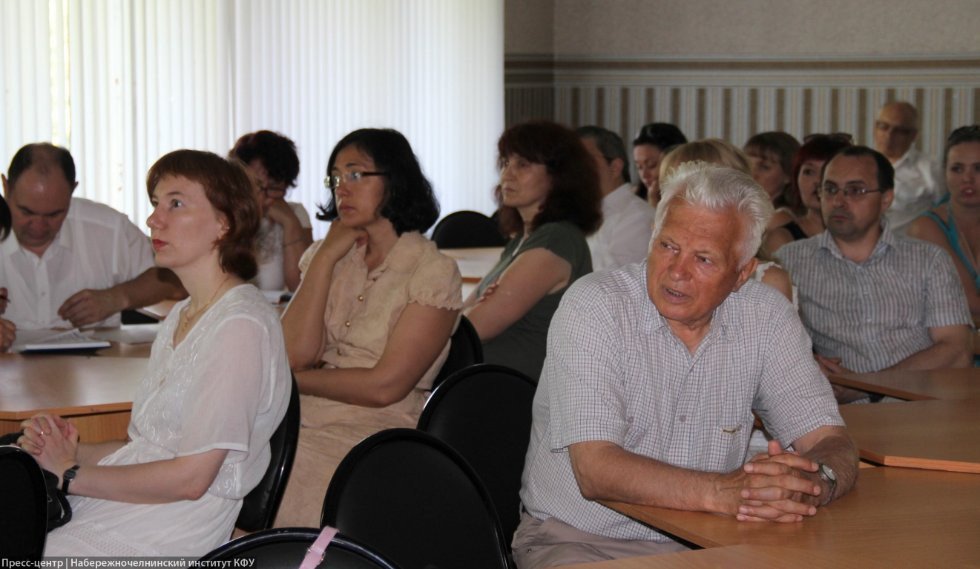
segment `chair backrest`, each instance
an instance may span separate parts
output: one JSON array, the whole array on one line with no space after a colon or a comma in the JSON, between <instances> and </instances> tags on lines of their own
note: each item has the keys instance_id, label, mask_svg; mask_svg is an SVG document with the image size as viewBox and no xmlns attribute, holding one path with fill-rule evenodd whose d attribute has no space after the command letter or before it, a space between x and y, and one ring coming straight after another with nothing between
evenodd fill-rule
<instances>
[{"instance_id":1,"label":"chair backrest","mask_svg":"<svg viewBox=\"0 0 980 569\"><path fill-rule=\"evenodd\" d=\"M352 449L337 468L325 496L321 525L330 525L347 535L372 545L405 569L447 568L502 569L509 567L509 546L505 541L489 495L470 466L446 444L423 432L412 429L389 429L371 436Z\"/></svg>"},{"instance_id":2,"label":"chair backrest","mask_svg":"<svg viewBox=\"0 0 980 569\"><path fill-rule=\"evenodd\" d=\"M530 436L532 417L532 405L536 387L534 382L521 372L496 364L482 364L459 371L435 390L427 402L418 422L418 428L445 442L463 456L474 469L490 493L500 520L505 539L510 540L519 522L521 478Z\"/></svg>"},{"instance_id":3,"label":"chair backrest","mask_svg":"<svg viewBox=\"0 0 980 569\"><path fill-rule=\"evenodd\" d=\"M460 316L460 320L456 330L451 336L448 356L438 374L434 379L432 389L436 388L455 372L470 366L483 362L482 344L476 330L468 319L464 316Z\"/></svg>"},{"instance_id":4,"label":"chair backrest","mask_svg":"<svg viewBox=\"0 0 980 569\"><path fill-rule=\"evenodd\" d=\"M16 446L0 446L0 510L0 558L9 559L41 561L43 554L47 532L47 496L41 467L28 453Z\"/></svg>"},{"instance_id":5,"label":"chair backrest","mask_svg":"<svg viewBox=\"0 0 980 569\"><path fill-rule=\"evenodd\" d=\"M243 567L253 567L257 569L297 569L303 560L307 550L316 539L321 531L313 528L275 528L261 531L241 537L223 545L199 559L207 562L222 561L248 560L248 564L242 564ZM323 561L318 567L326 569L400 569L396 565L371 548L338 533L326 550ZM224 564L228 567L239 566L235 564Z\"/></svg>"},{"instance_id":6,"label":"chair backrest","mask_svg":"<svg viewBox=\"0 0 980 569\"><path fill-rule=\"evenodd\" d=\"M293 464L297 447L300 424L300 405L298 388L294 376L291 382L291 393L286 413L270 440L271 459L267 471L259 483L243 500L242 508L236 521L236 527L242 530L251 532L270 528L277 514Z\"/></svg>"},{"instance_id":7,"label":"chair backrest","mask_svg":"<svg viewBox=\"0 0 980 569\"><path fill-rule=\"evenodd\" d=\"M432 239L439 248L458 248L497 247L505 245L507 241L501 233L497 224L490 218L479 212L464 210L451 213L438 222L432 232Z\"/></svg>"}]
</instances>

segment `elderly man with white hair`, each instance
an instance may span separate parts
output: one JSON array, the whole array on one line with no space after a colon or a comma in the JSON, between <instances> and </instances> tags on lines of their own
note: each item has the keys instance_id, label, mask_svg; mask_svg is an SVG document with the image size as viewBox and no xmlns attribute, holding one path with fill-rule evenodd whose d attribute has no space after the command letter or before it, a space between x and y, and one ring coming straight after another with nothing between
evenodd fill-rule
<instances>
[{"instance_id":1,"label":"elderly man with white hair","mask_svg":"<svg viewBox=\"0 0 980 569\"><path fill-rule=\"evenodd\" d=\"M646 262L583 277L566 293L550 327L546 361L534 401L533 426L521 491L524 513L513 543L518 568L529 569L674 551L686 548L663 534L597 503L605 500L731 515L734 523L754 521L798 522L849 490L857 477L857 452L842 422L831 388L813 360L810 341L792 305L777 292L750 279L757 262L753 258L773 209L766 194L746 173L701 163L683 164L665 185L656 217L651 252ZM768 451L745 463L755 410L773 436Z\"/></svg>"}]
</instances>

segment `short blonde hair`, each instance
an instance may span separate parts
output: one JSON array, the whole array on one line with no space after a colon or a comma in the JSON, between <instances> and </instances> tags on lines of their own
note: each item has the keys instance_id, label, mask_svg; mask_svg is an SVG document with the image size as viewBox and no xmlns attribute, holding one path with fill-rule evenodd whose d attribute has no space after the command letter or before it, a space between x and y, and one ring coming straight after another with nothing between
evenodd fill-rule
<instances>
[{"instance_id":1,"label":"short blonde hair","mask_svg":"<svg viewBox=\"0 0 980 569\"><path fill-rule=\"evenodd\" d=\"M750 164L747 155L739 148L721 139L715 138L708 138L679 145L672 150L661 160L659 173L662 186L666 183L673 174L673 170L685 162L698 161L723 166L751 174Z\"/></svg>"}]
</instances>

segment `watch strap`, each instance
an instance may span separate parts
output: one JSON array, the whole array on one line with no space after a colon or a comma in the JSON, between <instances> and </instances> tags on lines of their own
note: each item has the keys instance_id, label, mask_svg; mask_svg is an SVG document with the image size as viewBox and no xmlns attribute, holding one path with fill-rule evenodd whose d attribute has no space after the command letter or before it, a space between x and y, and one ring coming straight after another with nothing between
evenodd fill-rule
<instances>
[{"instance_id":1,"label":"watch strap","mask_svg":"<svg viewBox=\"0 0 980 569\"><path fill-rule=\"evenodd\" d=\"M74 479L80 466L81 465L75 464L64 472L62 479L62 483L61 490L65 495L68 495L69 486L71 481Z\"/></svg>"},{"instance_id":2,"label":"watch strap","mask_svg":"<svg viewBox=\"0 0 980 569\"><path fill-rule=\"evenodd\" d=\"M824 503L827 503L832 500L837 486L836 474L830 467L823 463L818 463L818 474L821 480L827 483L829 492Z\"/></svg>"}]
</instances>

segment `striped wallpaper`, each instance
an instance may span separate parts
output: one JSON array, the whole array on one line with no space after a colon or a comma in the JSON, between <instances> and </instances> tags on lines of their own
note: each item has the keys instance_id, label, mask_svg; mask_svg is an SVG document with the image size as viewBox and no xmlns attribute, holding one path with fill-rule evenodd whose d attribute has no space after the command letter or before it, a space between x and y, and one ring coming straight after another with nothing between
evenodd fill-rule
<instances>
[{"instance_id":1,"label":"striped wallpaper","mask_svg":"<svg viewBox=\"0 0 980 569\"><path fill-rule=\"evenodd\" d=\"M976 123L980 115L980 58L800 60L795 61L727 59L670 60L549 58L512 55L505 61L505 120L508 125L534 118L550 118L574 127L594 123L620 133L628 143L642 124L656 121L676 123L689 138L720 137L741 146L754 133L770 130L784 130L797 137L816 132L849 132L861 143L870 144L876 111L885 101L908 100L920 110L922 125L917 147L938 158L948 131L960 125Z\"/></svg>"}]
</instances>

